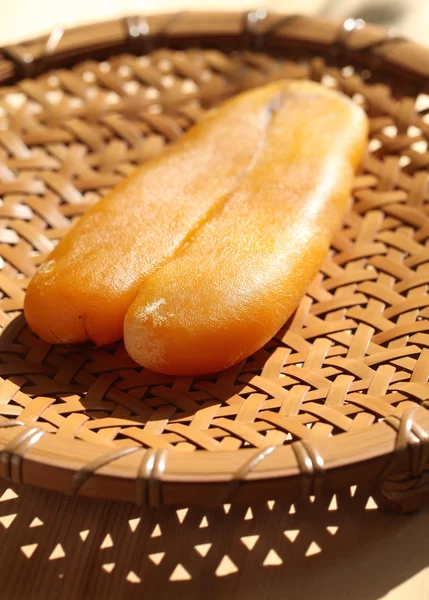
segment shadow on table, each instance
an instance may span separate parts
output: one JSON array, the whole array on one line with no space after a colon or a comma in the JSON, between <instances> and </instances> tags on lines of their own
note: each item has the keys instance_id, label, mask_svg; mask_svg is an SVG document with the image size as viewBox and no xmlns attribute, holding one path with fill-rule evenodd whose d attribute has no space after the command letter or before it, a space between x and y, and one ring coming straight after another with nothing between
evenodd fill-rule
<instances>
[{"instance_id":1,"label":"shadow on table","mask_svg":"<svg viewBox=\"0 0 429 600\"><path fill-rule=\"evenodd\" d=\"M422 530L429 526L429 510L406 516L376 510L374 502L365 488L346 490L334 496L317 498L293 505L269 502L251 506L227 505L218 508L162 509L140 508L130 504L62 497L58 494L0 481L0 571L2 575L2 600L50 598L80 599L91 598L247 598L263 599L290 598L343 598L376 599L429 564L429 548Z\"/></svg>"}]
</instances>

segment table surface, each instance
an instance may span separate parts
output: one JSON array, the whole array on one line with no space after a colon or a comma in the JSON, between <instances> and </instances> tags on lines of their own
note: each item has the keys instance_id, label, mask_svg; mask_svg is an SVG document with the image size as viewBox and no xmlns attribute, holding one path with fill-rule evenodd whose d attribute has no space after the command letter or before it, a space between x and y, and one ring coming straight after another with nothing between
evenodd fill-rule
<instances>
[{"instance_id":1,"label":"table surface","mask_svg":"<svg viewBox=\"0 0 429 600\"><path fill-rule=\"evenodd\" d=\"M0 596L2 600L62 598L66 600L92 598L185 598L312 599L343 598L368 600L429 599L429 552L425 532L429 522L429 508L408 516L378 511L367 488L344 490L334 497L320 497L291 506L280 502L248 506L225 506L217 508L161 509L142 509L130 504L71 498L33 488L0 481ZM72 4L49 0L39 0L36 13L30 0L16 0L3 6L0 27L0 45L52 30L55 25L67 26L115 17L121 14L201 7L202 2L188 1L185 5L174 0L151 1L131 0L74 0ZM328 17L362 16L386 26L395 25L403 34L425 43L429 21L429 4L422 0L364 2L360 0L335 1L301 0L299 12L321 14ZM297 12L296 3L280 0L268 0L261 4L282 12ZM204 2L204 9L233 8L229 0ZM236 0L233 9L253 8L255 4Z\"/></svg>"},{"instance_id":2,"label":"table surface","mask_svg":"<svg viewBox=\"0 0 429 600\"><path fill-rule=\"evenodd\" d=\"M2 577L1 599L58 599L184 598L191 600L243 598L250 599L346 599L373 600L381 598L419 600L429 598L429 549L426 532L429 525L429 509L408 516L377 510L368 490L364 487L292 505L278 502L247 506L225 505L218 508L160 509L139 508L133 504L72 498L26 486L0 482L0 561Z\"/></svg>"}]
</instances>

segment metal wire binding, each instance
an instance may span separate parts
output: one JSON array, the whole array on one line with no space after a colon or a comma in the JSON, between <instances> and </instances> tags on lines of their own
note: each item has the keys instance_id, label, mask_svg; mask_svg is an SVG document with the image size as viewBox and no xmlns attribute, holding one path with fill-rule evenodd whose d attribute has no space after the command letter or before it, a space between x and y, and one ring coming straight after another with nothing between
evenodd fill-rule
<instances>
[{"instance_id":1,"label":"metal wire binding","mask_svg":"<svg viewBox=\"0 0 429 600\"><path fill-rule=\"evenodd\" d=\"M320 490L322 480L325 472L324 465L324 461L317 448L314 444L308 440L298 440L291 445L294 452L302 475L301 479L302 483L301 494L302 497L307 497L311 495L316 495Z\"/></svg>"},{"instance_id":2,"label":"metal wire binding","mask_svg":"<svg viewBox=\"0 0 429 600\"><path fill-rule=\"evenodd\" d=\"M143 505L158 506L162 504L161 478L165 470L167 454L167 450L158 448L159 449L152 449L146 451L139 468L136 482L137 486L136 501L138 505Z\"/></svg>"}]
</instances>

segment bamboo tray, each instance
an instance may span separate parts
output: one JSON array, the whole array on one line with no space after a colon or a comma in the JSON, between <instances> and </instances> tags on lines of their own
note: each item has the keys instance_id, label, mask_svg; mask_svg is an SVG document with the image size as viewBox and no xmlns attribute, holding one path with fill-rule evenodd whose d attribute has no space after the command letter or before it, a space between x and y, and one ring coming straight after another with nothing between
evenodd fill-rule
<instances>
[{"instance_id":1,"label":"bamboo tray","mask_svg":"<svg viewBox=\"0 0 429 600\"><path fill-rule=\"evenodd\" d=\"M270 15L260 9L246 13L190 13L129 18L67 31L55 30L48 37L0 49L0 253L1 257L0 416L1 476L67 493L128 500L144 504L201 504L283 498L292 501L301 495L367 481L396 509L412 510L429 500L429 292L428 140L429 132L429 50L351 18L342 24L307 17ZM34 337L21 315L26 285L44 256L88 207L140 163L157 154L213 105L241 90L283 77L310 78L340 89L366 108L371 126L370 148L354 188L354 206L335 238L323 267L295 314L275 338L242 365L209 377L175 378L149 373L132 362L121 343L105 347L54 347Z\"/></svg>"}]
</instances>

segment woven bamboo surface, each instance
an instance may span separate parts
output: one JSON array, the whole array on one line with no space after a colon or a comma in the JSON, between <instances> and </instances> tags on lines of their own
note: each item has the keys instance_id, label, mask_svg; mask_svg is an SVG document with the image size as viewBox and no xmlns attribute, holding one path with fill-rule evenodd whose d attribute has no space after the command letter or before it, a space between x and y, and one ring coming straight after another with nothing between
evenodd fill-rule
<instances>
[{"instance_id":1,"label":"woven bamboo surface","mask_svg":"<svg viewBox=\"0 0 429 600\"><path fill-rule=\"evenodd\" d=\"M309 495L318 490L373 480L390 500L410 510L427 499L429 414L424 405L429 398L429 260L428 175L429 97L425 95L429 71L429 51L354 20L340 25L307 17L282 17L255 12L245 14L187 14L128 19L66 32L54 31L50 37L0 50L0 195L1 317L0 356L0 424L1 474L5 477L69 493L135 500L140 503L214 503ZM308 78L336 87L364 106L370 119L371 137L368 153L354 187L354 206L334 240L326 261L292 319L266 346L241 365L210 377L176 378L153 374L135 365L119 343L105 348L52 346L33 336L21 314L25 288L39 263L87 208L141 163L158 154L215 103L241 90L283 77Z\"/></svg>"}]
</instances>

